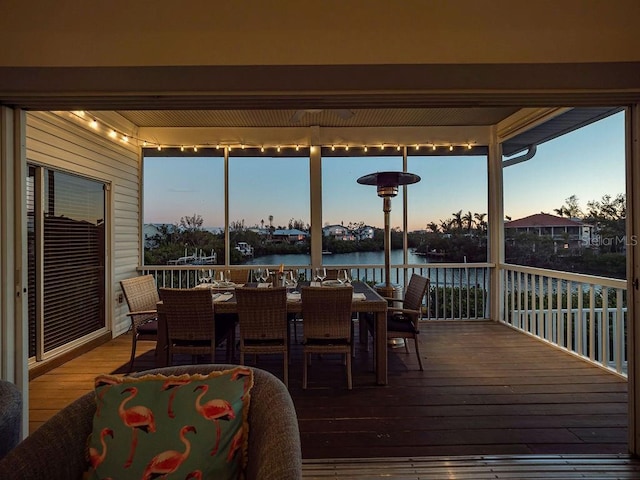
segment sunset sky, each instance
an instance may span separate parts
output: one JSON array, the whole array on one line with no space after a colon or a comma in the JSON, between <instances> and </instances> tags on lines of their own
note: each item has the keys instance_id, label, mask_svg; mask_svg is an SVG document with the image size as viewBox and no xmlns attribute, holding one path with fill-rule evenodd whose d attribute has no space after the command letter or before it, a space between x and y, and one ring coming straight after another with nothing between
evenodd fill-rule
<instances>
[{"instance_id":1,"label":"sunset sky","mask_svg":"<svg viewBox=\"0 0 640 480\"><path fill-rule=\"evenodd\" d=\"M541 212L553 213L571 195L577 195L581 207L586 208L587 201L600 200L605 193L614 196L625 191L624 154L624 113L619 113L606 119L539 146L536 155L528 161L504 169L504 213L514 219ZM230 221L244 221L246 226L259 225L273 215L273 226L285 225L292 219L309 223L309 158L263 156L230 158ZM224 226L223 159L218 157L193 157L185 158L155 157L145 159L144 174L144 223L177 223L182 216L197 214L203 217L205 227ZM409 230L423 229L431 221L438 223L458 211L480 213L487 213L487 181L486 160L485 156L441 157L411 155L408 160L408 170L421 176L422 181L408 187L409 215ZM359 185L355 182L359 176L379 171L402 169L402 156L388 157L328 157L323 159L323 224L359 222L379 227L383 226L382 200L377 197L375 187ZM402 201L399 195L392 203L391 225L401 227Z\"/></svg>"}]
</instances>

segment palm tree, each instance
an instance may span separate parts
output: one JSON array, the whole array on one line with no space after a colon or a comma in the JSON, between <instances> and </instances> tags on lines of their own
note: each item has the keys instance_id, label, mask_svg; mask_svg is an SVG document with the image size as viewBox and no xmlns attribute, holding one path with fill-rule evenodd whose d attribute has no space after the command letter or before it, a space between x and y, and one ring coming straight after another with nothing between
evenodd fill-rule
<instances>
[{"instance_id":1,"label":"palm tree","mask_svg":"<svg viewBox=\"0 0 640 480\"><path fill-rule=\"evenodd\" d=\"M565 207L564 205L559 208L554 209L554 211L558 216L563 217L565 214L565 212L568 216L569 212Z\"/></svg>"},{"instance_id":2,"label":"palm tree","mask_svg":"<svg viewBox=\"0 0 640 480\"><path fill-rule=\"evenodd\" d=\"M473 227L474 220L473 219L473 215L471 211L468 211L461 219L462 224L466 224L467 232L468 233L470 233Z\"/></svg>"},{"instance_id":3,"label":"palm tree","mask_svg":"<svg viewBox=\"0 0 640 480\"><path fill-rule=\"evenodd\" d=\"M451 223L453 227L457 230L462 230L463 225L462 216L462 210L460 210L457 212L452 213L453 217L454 217Z\"/></svg>"},{"instance_id":4,"label":"palm tree","mask_svg":"<svg viewBox=\"0 0 640 480\"><path fill-rule=\"evenodd\" d=\"M482 232L486 231L487 224L485 220L484 220L486 216L486 213L475 213L474 215L476 226L477 224L478 229Z\"/></svg>"},{"instance_id":5,"label":"palm tree","mask_svg":"<svg viewBox=\"0 0 640 480\"><path fill-rule=\"evenodd\" d=\"M440 230L444 233L450 233L454 221L450 219L445 219L447 220L440 220Z\"/></svg>"},{"instance_id":6,"label":"palm tree","mask_svg":"<svg viewBox=\"0 0 640 480\"><path fill-rule=\"evenodd\" d=\"M439 228L438 224L434 222L431 222L426 225L427 230L429 230L434 233L437 233L439 229Z\"/></svg>"},{"instance_id":7,"label":"palm tree","mask_svg":"<svg viewBox=\"0 0 640 480\"><path fill-rule=\"evenodd\" d=\"M270 230L274 227L272 227L273 219L274 219L273 215L269 215L268 218L269 222L269 226Z\"/></svg>"}]
</instances>

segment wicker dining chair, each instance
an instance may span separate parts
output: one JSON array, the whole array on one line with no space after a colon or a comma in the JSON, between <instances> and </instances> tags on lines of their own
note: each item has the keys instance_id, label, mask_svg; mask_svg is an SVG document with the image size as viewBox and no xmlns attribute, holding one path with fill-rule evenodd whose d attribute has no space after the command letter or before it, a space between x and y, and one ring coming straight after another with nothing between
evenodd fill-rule
<instances>
[{"instance_id":1,"label":"wicker dining chair","mask_svg":"<svg viewBox=\"0 0 640 480\"><path fill-rule=\"evenodd\" d=\"M239 326L239 334L240 364L245 365L245 354L283 354L284 383L288 386L289 343L288 329L286 288L282 287L272 288L235 288Z\"/></svg>"},{"instance_id":2,"label":"wicker dining chair","mask_svg":"<svg viewBox=\"0 0 640 480\"><path fill-rule=\"evenodd\" d=\"M227 339L227 357L229 357L230 344L233 340L232 330L236 327L228 322L216 321L212 296L208 289L183 289L161 288L160 293L166 318L167 332L168 357L169 365L172 365L174 354L192 354L192 362L197 363L195 357L199 355L210 355L211 363L215 363L215 350L223 341Z\"/></svg>"},{"instance_id":3,"label":"wicker dining chair","mask_svg":"<svg viewBox=\"0 0 640 480\"><path fill-rule=\"evenodd\" d=\"M351 358L352 338L352 315L353 287L301 287L303 327L303 389L307 389L307 372L310 354L326 354L337 353L345 355L348 390L352 388Z\"/></svg>"},{"instance_id":4,"label":"wicker dining chair","mask_svg":"<svg viewBox=\"0 0 640 480\"><path fill-rule=\"evenodd\" d=\"M389 304L387 315L387 338L404 338L405 350L409 354L408 339L413 339L415 344L415 348L420 370L423 371L423 367L421 355L419 349L419 320L422 314L422 301L429 288L429 279L423 276L414 273L410 278L406 291L403 298L385 298ZM372 333L374 329L372 321L369 321L369 329ZM394 306L397 303L401 303L401 307Z\"/></svg>"},{"instance_id":5,"label":"wicker dining chair","mask_svg":"<svg viewBox=\"0 0 640 480\"><path fill-rule=\"evenodd\" d=\"M122 280L120 284L129 309L128 315L131 321L132 343L131 356L127 372L131 372L134 363L137 344L137 340L150 341L156 341L158 329L157 314L157 304L159 300L159 296L154 277L151 275L144 275Z\"/></svg>"}]
</instances>

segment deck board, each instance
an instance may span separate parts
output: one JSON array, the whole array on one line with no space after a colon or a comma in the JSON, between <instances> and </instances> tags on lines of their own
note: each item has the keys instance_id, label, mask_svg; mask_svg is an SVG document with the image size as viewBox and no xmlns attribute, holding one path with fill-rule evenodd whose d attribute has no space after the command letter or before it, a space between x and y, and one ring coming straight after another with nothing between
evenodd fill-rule
<instances>
[{"instance_id":1,"label":"deck board","mask_svg":"<svg viewBox=\"0 0 640 480\"><path fill-rule=\"evenodd\" d=\"M297 412L305 461L327 458L337 459L442 456L533 455L547 454L622 455L627 454L627 383L624 379L495 322L427 322L421 329L421 346L425 371L420 373L412 345L410 356L402 348L389 351L389 386L375 385L372 353L358 343L354 363L354 389L348 392L342 362L336 357L314 358L309 374L309 390L301 389L301 351L299 343L293 345L290 372L290 390ZM113 372L128 361L131 337L124 335L35 379L30 384L30 431L34 430L51 415L92 387L92 380L98 373ZM136 369L153 368L152 342L139 342ZM282 377L282 363L278 357L260 356L256 365ZM224 349L220 349L217 361L224 362Z\"/></svg>"}]
</instances>

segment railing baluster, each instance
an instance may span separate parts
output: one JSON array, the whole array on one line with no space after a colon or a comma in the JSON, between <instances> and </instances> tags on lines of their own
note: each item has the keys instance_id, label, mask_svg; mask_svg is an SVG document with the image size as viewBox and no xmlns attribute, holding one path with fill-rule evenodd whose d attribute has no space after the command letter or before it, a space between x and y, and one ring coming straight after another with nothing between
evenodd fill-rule
<instances>
[{"instance_id":1,"label":"railing baluster","mask_svg":"<svg viewBox=\"0 0 640 480\"><path fill-rule=\"evenodd\" d=\"M587 331L587 330L583 328L584 324L583 299L583 295L582 284L580 283L576 286L578 295L577 296L577 309L575 330L576 346L575 348L578 354L584 355L584 348L586 344L583 337L583 333Z\"/></svg>"}]
</instances>

